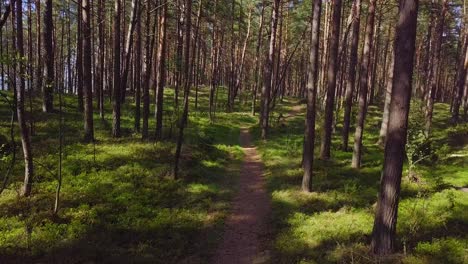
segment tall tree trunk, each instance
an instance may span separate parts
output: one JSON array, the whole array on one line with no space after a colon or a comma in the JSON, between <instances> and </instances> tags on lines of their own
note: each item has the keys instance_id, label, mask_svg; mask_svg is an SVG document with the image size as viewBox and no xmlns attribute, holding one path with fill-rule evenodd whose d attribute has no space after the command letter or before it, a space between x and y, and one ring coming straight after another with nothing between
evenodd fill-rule
<instances>
[{"instance_id":1,"label":"tall tree trunk","mask_svg":"<svg viewBox=\"0 0 468 264\"><path fill-rule=\"evenodd\" d=\"M105 64L105 21L106 23L105 14L105 3L104 5L105 0L99 0L98 7L98 18L100 22L98 26L99 46L99 83L97 84L99 87L97 92L99 93L99 110L100 116L103 121L104 117L104 86L105 80L104 82Z\"/></svg>"},{"instance_id":2,"label":"tall tree trunk","mask_svg":"<svg viewBox=\"0 0 468 264\"><path fill-rule=\"evenodd\" d=\"M456 90L454 95L455 97L453 103L452 118L452 122L457 123L459 120L459 116L460 108L464 91L466 84L468 64L468 36L467 31L468 25L464 24L463 35L460 55L461 53L457 76Z\"/></svg>"},{"instance_id":3,"label":"tall tree trunk","mask_svg":"<svg viewBox=\"0 0 468 264\"><path fill-rule=\"evenodd\" d=\"M120 123L121 111L121 93L120 80L121 82L120 74L121 64L120 54L121 20L121 0L115 0L115 11L113 24L114 40L114 54L113 61L114 59L113 70L113 94L112 98L113 102L113 112L112 135L114 137L120 137L121 135Z\"/></svg>"},{"instance_id":4,"label":"tall tree trunk","mask_svg":"<svg viewBox=\"0 0 468 264\"><path fill-rule=\"evenodd\" d=\"M175 108L178 109L179 107L179 92L182 81L182 63L183 41L183 33L184 17L182 7L182 1L185 1L183 0L177 0L178 17L177 32L177 42L176 59L175 63L176 63L175 79L174 102Z\"/></svg>"},{"instance_id":5,"label":"tall tree trunk","mask_svg":"<svg viewBox=\"0 0 468 264\"><path fill-rule=\"evenodd\" d=\"M132 0L132 8L130 18L130 23L128 27L128 30L124 50L123 60L121 72L121 82L120 86L121 90L121 103L125 101L127 82L130 65L132 51L133 39L133 32L135 28L136 23L140 16L139 11L139 0Z\"/></svg>"},{"instance_id":6,"label":"tall tree trunk","mask_svg":"<svg viewBox=\"0 0 468 264\"><path fill-rule=\"evenodd\" d=\"M405 154L405 147L407 135L408 118L412 87L413 63L415 48L418 6L418 0L400 0L399 7L399 18L396 29L395 36L395 49L392 99L391 100L387 140L382 174L373 230L371 247L374 253L378 255L385 255L393 253L395 249L395 240L398 206L402 171Z\"/></svg>"},{"instance_id":7,"label":"tall tree trunk","mask_svg":"<svg viewBox=\"0 0 468 264\"><path fill-rule=\"evenodd\" d=\"M448 6L448 0L437 0L439 1L443 1L442 5L435 3L438 7L439 13L436 20L436 26L434 32L434 48L433 52L432 69L430 77L430 85L426 100L425 115L425 132L426 136L430 135L432 125L432 121L434 102L436 95L439 73L438 75L441 62L441 50L445 16Z\"/></svg>"},{"instance_id":8,"label":"tall tree trunk","mask_svg":"<svg viewBox=\"0 0 468 264\"><path fill-rule=\"evenodd\" d=\"M330 45L329 56L328 68L327 75L327 89L324 120L325 119L323 132L324 131L321 147L321 158L325 160L330 159L330 154L332 131L333 119L333 115L335 94L336 80L337 70L338 48L340 32L341 8L341 0L332 0L333 8L333 15L331 23Z\"/></svg>"},{"instance_id":9,"label":"tall tree trunk","mask_svg":"<svg viewBox=\"0 0 468 264\"><path fill-rule=\"evenodd\" d=\"M54 80L54 61L53 38L53 19L52 4L52 0L46 0L46 8L44 16L44 23L45 27L44 32L44 45L46 53L45 59L46 63L46 81L45 85L43 89L43 111L49 113L53 111L53 102Z\"/></svg>"},{"instance_id":10,"label":"tall tree trunk","mask_svg":"<svg viewBox=\"0 0 468 264\"><path fill-rule=\"evenodd\" d=\"M141 114L141 52L142 54L141 45L141 12L139 12L138 17L136 21L136 28L135 51L134 68L135 74L134 82L135 90L135 114L134 127L135 131L140 132Z\"/></svg>"},{"instance_id":11,"label":"tall tree trunk","mask_svg":"<svg viewBox=\"0 0 468 264\"><path fill-rule=\"evenodd\" d=\"M92 77L92 70L91 37L91 26L90 22L91 18L90 5L90 0L82 0L81 4L83 9L82 14L83 40L83 65L84 97L85 101L84 110L84 131L85 129L84 140L90 142L94 140L93 113L93 100Z\"/></svg>"},{"instance_id":12,"label":"tall tree trunk","mask_svg":"<svg viewBox=\"0 0 468 264\"><path fill-rule=\"evenodd\" d=\"M385 146L386 139L388 127L389 117L390 106L393 87L393 79L394 57L394 52L392 47L392 49L390 61L390 70L388 73L388 81L386 86L385 93L384 110L382 119L381 128L379 134L379 138L377 144L381 146Z\"/></svg>"},{"instance_id":13,"label":"tall tree trunk","mask_svg":"<svg viewBox=\"0 0 468 264\"><path fill-rule=\"evenodd\" d=\"M43 75L42 67L42 47L41 49L42 40L41 35L42 37L41 30L41 2L40 0L36 0L36 87L37 91L42 91L42 73Z\"/></svg>"},{"instance_id":14,"label":"tall tree trunk","mask_svg":"<svg viewBox=\"0 0 468 264\"><path fill-rule=\"evenodd\" d=\"M260 22L258 31L256 48L255 59L254 81L254 87L252 95L252 115L255 115L257 94L259 85L260 77L260 61L261 63L260 56L260 51L262 44L263 37L262 39L262 37L264 22L265 0L262 0L261 14L260 18Z\"/></svg>"},{"instance_id":15,"label":"tall tree trunk","mask_svg":"<svg viewBox=\"0 0 468 264\"><path fill-rule=\"evenodd\" d=\"M210 85L209 106L209 111L210 121L212 122L214 121L215 101L215 91L217 90L218 80L218 71L219 53L220 51L218 47L218 29L216 16L216 12L214 12L213 20L212 25L213 29L212 38L211 61L211 81ZM215 0L214 5L214 10L217 10L217 0Z\"/></svg>"},{"instance_id":16,"label":"tall tree trunk","mask_svg":"<svg viewBox=\"0 0 468 264\"><path fill-rule=\"evenodd\" d=\"M353 15L352 30L350 48L350 62L347 74L347 78L345 96L345 103L342 140L342 149L346 151L348 149L349 135L350 124L351 116L353 93L355 89L355 83L357 60L357 56L359 39L360 17L361 4L361 0L354 0L352 8Z\"/></svg>"},{"instance_id":17,"label":"tall tree trunk","mask_svg":"<svg viewBox=\"0 0 468 264\"><path fill-rule=\"evenodd\" d=\"M185 0L185 35L184 65L184 78L185 82L184 93L184 107L180 124L179 125L179 132L175 154L174 175L175 180L178 178L180 157L183 140L183 135L184 129L187 124L189 107L189 97L191 81L191 74L190 55L191 18L192 0Z\"/></svg>"},{"instance_id":18,"label":"tall tree trunk","mask_svg":"<svg viewBox=\"0 0 468 264\"><path fill-rule=\"evenodd\" d=\"M84 111L83 88L83 58L82 35L82 13L83 11L80 3L77 3L78 16L77 17L77 38L76 57L76 61L77 83L77 87L76 87L78 98L78 109L79 113Z\"/></svg>"},{"instance_id":19,"label":"tall tree trunk","mask_svg":"<svg viewBox=\"0 0 468 264\"><path fill-rule=\"evenodd\" d=\"M316 102L318 75L318 62L319 58L318 55L320 35L321 6L322 2L321 0L314 0L313 5L313 12L312 25L311 40L310 63L308 75L307 90L307 114L305 124L305 136L303 161L304 171L302 182L302 190L309 193L312 189L313 161L314 157L315 130L316 106Z\"/></svg>"},{"instance_id":20,"label":"tall tree trunk","mask_svg":"<svg viewBox=\"0 0 468 264\"><path fill-rule=\"evenodd\" d=\"M269 113L270 107L269 107L272 79L275 46L276 40L276 34L278 22L278 15L280 0L274 0L271 21L271 30L269 38L269 50L266 59L264 67L264 71L262 93L262 106L261 129L261 138L266 140L269 126Z\"/></svg>"},{"instance_id":21,"label":"tall tree trunk","mask_svg":"<svg viewBox=\"0 0 468 264\"><path fill-rule=\"evenodd\" d=\"M152 47L151 43L155 36L151 37L151 7L152 9L151 1L147 1L146 10L145 35L145 54L144 63L143 86L143 105L142 128L142 139L148 138L148 127L150 107L150 97L149 93L152 63Z\"/></svg>"},{"instance_id":22,"label":"tall tree trunk","mask_svg":"<svg viewBox=\"0 0 468 264\"><path fill-rule=\"evenodd\" d=\"M361 63L360 76L359 110L356 125L354 144L352 163L352 168L360 168L361 164L362 150L362 140L364 129L364 124L367 111L367 93L369 89L368 84L369 69L371 58L371 49L373 41L374 26L375 10L376 0L370 0L368 12L365 41L363 55Z\"/></svg>"},{"instance_id":23,"label":"tall tree trunk","mask_svg":"<svg viewBox=\"0 0 468 264\"><path fill-rule=\"evenodd\" d=\"M162 10L160 19L159 24L159 45L157 57L158 65L157 87L156 98L156 139L158 140L162 139L163 119L163 107L164 93L166 66L166 38L167 24L166 20L167 16L167 5L164 5Z\"/></svg>"},{"instance_id":24,"label":"tall tree trunk","mask_svg":"<svg viewBox=\"0 0 468 264\"><path fill-rule=\"evenodd\" d=\"M24 109L25 93L25 75L26 75L24 63L18 63L18 66L19 86L16 91L17 95L16 97L17 117L20 130L23 151L25 166L24 182L21 191L21 195L27 197L31 195L32 179L34 174L33 165L33 160L29 130L26 123L26 118ZM16 42L17 54L20 58L24 58L24 48L23 25L22 4L22 0L16 0Z\"/></svg>"}]
</instances>

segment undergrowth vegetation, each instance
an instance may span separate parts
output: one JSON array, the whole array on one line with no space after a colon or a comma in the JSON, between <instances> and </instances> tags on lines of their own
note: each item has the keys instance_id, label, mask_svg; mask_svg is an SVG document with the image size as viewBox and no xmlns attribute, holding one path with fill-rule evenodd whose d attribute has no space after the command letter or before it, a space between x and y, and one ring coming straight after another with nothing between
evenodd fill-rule
<instances>
[{"instance_id":1,"label":"undergrowth vegetation","mask_svg":"<svg viewBox=\"0 0 468 264\"><path fill-rule=\"evenodd\" d=\"M243 154L238 144L240 125L250 124L254 121L249 115L218 112L216 122L211 124L208 117L207 91L203 89L200 93L198 110L194 106L194 98L191 98L191 113L183 147L181 179L175 181L171 177L175 145L176 121L170 118L164 120L164 138L161 142L143 141L133 128L134 104L125 104L122 113L122 139L113 139L110 134L112 117L110 104L105 103L106 115L103 121L96 113L94 117L96 144L82 144L82 114L78 112L76 98L64 96L64 114L65 120L64 137L63 184L61 194L60 210L57 216L52 215L58 172L58 113L45 114L40 111L40 100L33 100L34 124L33 148L35 172L32 198L21 198L18 192L23 176L23 165L17 125L15 124L17 160L6 190L0 196L0 263L48 262L63 261L69 263L98 262L117 263L168 263L193 262L204 263L211 256L223 229L223 221L229 206L231 194L235 189L237 176ZM5 150L11 149L8 144L10 122L8 105L1 103L0 108L0 133ZM173 91L166 88L165 112L174 112L172 105ZM12 154L2 152L1 175L5 175ZM154 133L154 113L150 113L150 134ZM219 98L226 97L222 89Z\"/></svg>"},{"instance_id":2,"label":"undergrowth vegetation","mask_svg":"<svg viewBox=\"0 0 468 264\"><path fill-rule=\"evenodd\" d=\"M304 130L304 109L293 111L293 106L300 104L296 99L285 100L273 115L281 113L287 117L286 124L275 124L267 141L258 140L259 149L266 165L266 175L273 205L272 226L272 252L274 263L377 263L376 259L369 253L369 247L384 151L376 144L380 130L381 113L376 106L370 106L365 127L364 140L363 166L359 171L350 167L352 152L341 151L341 120L336 124L333 142L332 160L326 162L319 159L321 124L317 124L316 149L312 182L313 193L303 193L300 188L303 173L301 167ZM450 124L449 106L444 104L435 104L433 136L429 139L423 135L418 103L412 103L408 143L409 155L403 173L402 187L397 230L399 254L389 258L388 263L468 263L468 193L463 191L461 187L468 187L468 127L466 123L456 126ZM258 137L259 131L256 127L254 131Z\"/></svg>"}]
</instances>

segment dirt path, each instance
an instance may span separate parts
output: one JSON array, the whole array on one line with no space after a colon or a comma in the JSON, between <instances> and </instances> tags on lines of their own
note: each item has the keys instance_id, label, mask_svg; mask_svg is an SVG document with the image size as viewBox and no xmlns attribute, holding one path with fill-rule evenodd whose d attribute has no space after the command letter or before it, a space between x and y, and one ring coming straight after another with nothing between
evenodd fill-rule
<instances>
[{"instance_id":1,"label":"dirt path","mask_svg":"<svg viewBox=\"0 0 468 264\"><path fill-rule=\"evenodd\" d=\"M226 220L226 227L222 243L220 244L212 262L215 264L225 264L234 263L238 264L249 263L264 263L268 258L264 248L267 229L266 223L268 215L270 212L270 200L266 191L265 180L263 177L263 166L260 156L255 148L252 144L251 136L248 129L241 129L240 142L245 154L245 157L240 175L240 179L239 190L233 200L231 213Z\"/></svg>"}]
</instances>

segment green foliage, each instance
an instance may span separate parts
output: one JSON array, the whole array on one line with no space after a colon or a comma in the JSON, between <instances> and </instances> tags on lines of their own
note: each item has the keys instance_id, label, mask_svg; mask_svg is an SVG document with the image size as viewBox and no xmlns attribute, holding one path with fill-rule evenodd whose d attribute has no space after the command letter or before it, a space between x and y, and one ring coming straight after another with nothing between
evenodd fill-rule
<instances>
[{"instance_id":1,"label":"green foliage","mask_svg":"<svg viewBox=\"0 0 468 264\"><path fill-rule=\"evenodd\" d=\"M51 212L57 181L58 147L58 113L46 114L41 112L39 99L34 100L36 134L32 137L33 143L35 173L32 199L18 198L18 191L22 181L23 163L17 162L9 186L0 197L0 262L28 262L33 261L52 262L56 259L65 259L71 263L100 262L177 263L186 259L197 259L201 264L209 259L217 243L232 192L236 186L236 178L242 157L242 151L238 144L239 126L253 123L254 119L245 114L230 114L218 113L216 124L211 124L205 111L208 100L206 89L201 89L199 101L200 107L199 111L192 110L185 139L182 157L182 180L171 180L175 142L169 137L169 120L165 120L164 140L160 142L142 141L138 133L132 133L134 105L124 105L122 113L122 130L125 136L120 139L111 139L109 131L112 116L107 112L104 122L95 114L96 145L81 143L82 115L76 111L76 97L64 96L65 138L63 169L63 182L59 215L54 217ZM3 138L9 135L9 114L0 116L0 134ZM172 89L167 89L165 110L172 111ZM8 105L1 103L0 112L9 113ZM20 139L18 130L15 125L16 140ZM150 117L150 128L154 128L154 120ZM225 100L224 93L220 93L220 100ZM107 102L104 109L112 109Z\"/></svg>"},{"instance_id":2,"label":"green foliage","mask_svg":"<svg viewBox=\"0 0 468 264\"><path fill-rule=\"evenodd\" d=\"M263 159L266 164L269 190L272 196L273 213L272 217L273 229L271 237L275 263L382 263L369 253L369 244L379 183L383 157L383 150L375 145L379 134L381 111L370 105L367 119L363 142L364 146L363 167L359 170L350 168L352 153L340 150L341 136L336 132L333 141L333 152L331 161L318 160L319 153L321 124L316 125L317 134L312 193L305 193L300 190L302 175L301 162L304 121L304 110L288 118L286 127L273 127L268 141L257 141ZM434 128L431 140L426 139L422 132L421 124L424 120L416 105L412 103L412 113L410 119L410 134L407 145L409 160L407 166L412 162L424 157L423 161L417 162L418 182L404 177L402 182L397 231L397 248L402 254L391 255L385 263L464 263L468 259L466 233L468 226L467 212L468 208L468 194L457 189L468 185L468 164L467 160L468 144L465 140L468 130L465 124L454 128L449 125L450 117L448 105L435 104ZM285 100L284 104L277 107L275 115L289 112L298 102L294 100ZM337 126L337 132L342 128L340 122ZM287 147L295 144L295 149ZM259 136L257 127L255 131Z\"/></svg>"}]
</instances>

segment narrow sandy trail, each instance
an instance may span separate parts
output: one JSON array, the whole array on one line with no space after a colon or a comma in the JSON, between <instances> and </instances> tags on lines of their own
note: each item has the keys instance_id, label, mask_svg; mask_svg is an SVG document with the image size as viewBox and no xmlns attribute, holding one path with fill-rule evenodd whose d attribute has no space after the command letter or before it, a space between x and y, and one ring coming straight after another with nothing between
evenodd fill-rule
<instances>
[{"instance_id":1,"label":"narrow sandy trail","mask_svg":"<svg viewBox=\"0 0 468 264\"><path fill-rule=\"evenodd\" d=\"M261 158L252 142L251 136L247 128L243 128L240 134L240 142L244 152L245 156L240 175L239 191L235 196L232 202L232 207L230 215L226 219L226 227L222 241L214 257L212 263L217 264L223 264L264 263L268 256L263 252L267 230L267 219L271 209L269 196L266 190L266 182L263 176L263 166Z\"/></svg>"}]
</instances>

